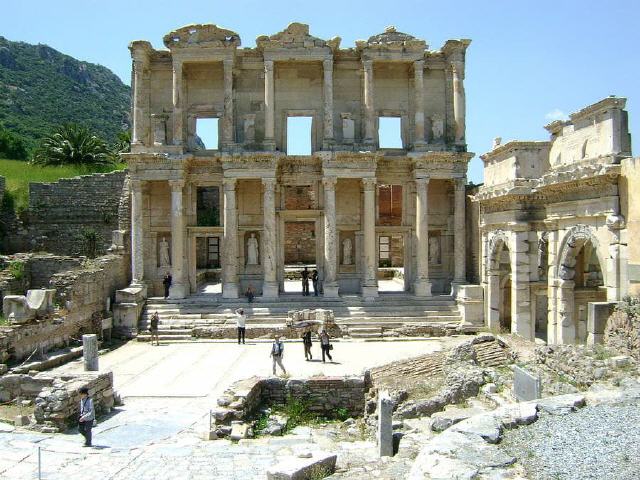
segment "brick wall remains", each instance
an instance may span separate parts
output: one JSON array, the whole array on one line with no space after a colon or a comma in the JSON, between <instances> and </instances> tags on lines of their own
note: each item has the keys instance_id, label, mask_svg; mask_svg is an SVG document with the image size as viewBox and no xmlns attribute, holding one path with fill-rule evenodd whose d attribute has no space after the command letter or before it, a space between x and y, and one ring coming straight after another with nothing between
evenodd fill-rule
<instances>
[{"instance_id":1,"label":"brick wall remains","mask_svg":"<svg viewBox=\"0 0 640 480\"><path fill-rule=\"evenodd\" d=\"M62 179L53 183L30 183L29 208L25 218L32 251L36 249L61 254L81 254L87 252L81 235L84 229L94 229L99 236L98 253L104 253L111 244L112 231L119 228L119 215L126 215L123 211L126 207L121 201L126 175L126 171L118 171L113 173L88 175L67 179Z\"/></svg>"},{"instance_id":2,"label":"brick wall remains","mask_svg":"<svg viewBox=\"0 0 640 480\"><path fill-rule=\"evenodd\" d=\"M285 262L287 264L303 263L310 264L315 264L316 258L316 247L315 222L285 222L285 234L284 238Z\"/></svg>"}]
</instances>

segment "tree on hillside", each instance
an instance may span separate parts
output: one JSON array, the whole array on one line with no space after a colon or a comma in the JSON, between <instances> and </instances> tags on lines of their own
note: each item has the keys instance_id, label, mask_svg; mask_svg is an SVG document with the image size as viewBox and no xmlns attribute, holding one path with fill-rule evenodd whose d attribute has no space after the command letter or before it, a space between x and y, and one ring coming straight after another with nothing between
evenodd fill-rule
<instances>
[{"instance_id":1,"label":"tree on hillside","mask_svg":"<svg viewBox=\"0 0 640 480\"><path fill-rule=\"evenodd\" d=\"M65 164L84 165L108 165L113 163L110 149L105 141L92 133L88 128L75 124L68 124L60 127L42 139L34 154L32 162L41 165L61 165Z\"/></svg>"},{"instance_id":2,"label":"tree on hillside","mask_svg":"<svg viewBox=\"0 0 640 480\"><path fill-rule=\"evenodd\" d=\"M0 126L0 157L17 160L25 160L28 156L28 150L27 145L24 139L18 135Z\"/></svg>"},{"instance_id":3,"label":"tree on hillside","mask_svg":"<svg viewBox=\"0 0 640 480\"><path fill-rule=\"evenodd\" d=\"M131 130L125 130L118 133L117 140L111 149L111 159L113 163L120 163L121 159L120 155L123 153L127 153L131 151Z\"/></svg>"}]
</instances>

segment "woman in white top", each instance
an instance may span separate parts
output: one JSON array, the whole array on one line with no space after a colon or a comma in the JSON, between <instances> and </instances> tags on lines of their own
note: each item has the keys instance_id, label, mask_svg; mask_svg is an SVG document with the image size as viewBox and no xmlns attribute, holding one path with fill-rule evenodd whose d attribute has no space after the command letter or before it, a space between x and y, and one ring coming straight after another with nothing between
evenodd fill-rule
<instances>
[{"instance_id":1,"label":"woman in white top","mask_svg":"<svg viewBox=\"0 0 640 480\"><path fill-rule=\"evenodd\" d=\"M238 339L238 344L245 344L246 321L247 317L244 312L243 308L238 308L240 309L235 310L236 319L237 323Z\"/></svg>"}]
</instances>

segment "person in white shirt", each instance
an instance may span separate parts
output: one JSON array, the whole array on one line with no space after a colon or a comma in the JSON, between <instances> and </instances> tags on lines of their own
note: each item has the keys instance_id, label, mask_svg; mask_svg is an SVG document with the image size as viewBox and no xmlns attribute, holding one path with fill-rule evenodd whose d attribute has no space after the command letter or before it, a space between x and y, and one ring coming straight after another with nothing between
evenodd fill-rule
<instances>
[{"instance_id":1,"label":"person in white shirt","mask_svg":"<svg viewBox=\"0 0 640 480\"><path fill-rule=\"evenodd\" d=\"M93 401L89 396L87 387L83 387L79 389L80 397L81 395L80 406L79 430L85 439L84 447L92 447L92 434L91 432L95 418L95 414Z\"/></svg>"},{"instance_id":2,"label":"person in white shirt","mask_svg":"<svg viewBox=\"0 0 640 480\"><path fill-rule=\"evenodd\" d=\"M273 375L276 375L276 365L278 365L286 376L286 372L287 373L282 361L284 350L284 343L280 339L279 335L276 334L273 342L270 356L272 357L273 363Z\"/></svg>"},{"instance_id":3,"label":"person in white shirt","mask_svg":"<svg viewBox=\"0 0 640 480\"><path fill-rule=\"evenodd\" d=\"M237 326L238 336L238 344L245 344L245 340L246 324L247 317L242 308L235 310Z\"/></svg>"}]
</instances>

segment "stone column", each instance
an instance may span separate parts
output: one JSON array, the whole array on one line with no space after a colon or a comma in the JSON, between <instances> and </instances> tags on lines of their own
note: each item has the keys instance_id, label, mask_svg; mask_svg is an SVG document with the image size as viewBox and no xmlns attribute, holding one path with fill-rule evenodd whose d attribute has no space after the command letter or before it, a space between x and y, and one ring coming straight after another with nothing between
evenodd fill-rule
<instances>
[{"instance_id":1,"label":"stone column","mask_svg":"<svg viewBox=\"0 0 640 480\"><path fill-rule=\"evenodd\" d=\"M221 259L222 265L223 287L223 298L238 298L237 268L238 254L238 248L237 229L238 225L236 205L236 178L226 178L223 180L224 188L224 222L223 249Z\"/></svg>"},{"instance_id":2,"label":"stone column","mask_svg":"<svg viewBox=\"0 0 640 480\"><path fill-rule=\"evenodd\" d=\"M274 70L274 62L271 60L265 60L264 64L265 74L264 80L265 90L265 122L264 145L266 150L275 150L275 145L274 122L275 111Z\"/></svg>"},{"instance_id":3,"label":"stone column","mask_svg":"<svg viewBox=\"0 0 640 480\"><path fill-rule=\"evenodd\" d=\"M513 239L511 247L511 300L512 332L519 335L528 340L534 340L535 332L535 328L531 313L530 292L530 280L529 231L516 231L512 233Z\"/></svg>"},{"instance_id":4,"label":"stone column","mask_svg":"<svg viewBox=\"0 0 640 480\"><path fill-rule=\"evenodd\" d=\"M488 328L495 333L499 333L500 329L500 272L489 271L488 275L487 290L487 298L486 303L487 307L486 314Z\"/></svg>"},{"instance_id":5,"label":"stone column","mask_svg":"<svg viewBox=\"0 0 640 480\"><path fill-rule=\"evenodd\" d=\"M556 305L557 324L556 339L556 343L561 344L574 344L576 339L576 327L574 319L575 305L574 292L575 282L571 280L565 280L559 279L555 281L557 286L556 291L557 298Z\"/></svg>"},{"instance_id":6,"label":"stone column","mask_svg":"<svg viewBox=\"0 0 640 480\"><path fill-rule=\"evenodd\" d=\"M424 107L424 83L423 79L424 73L424 60L419 60L414 62L414 82L415 104L415 138L414 143L417 147L425 143L425 130Z\"/></svg>"},{"instance_id":7,"label":"stone column","mask_svg":"<svg viewBox=\"0 0 640 480\"><path fill-rule=\"evenodd\" d=\"M82 336L83 349L84 371L99 371L98 348L98 340L96 334L90 334Z\"/></svg>"},{"instance_id":8,"label":"stone column","mask_svg":"<svg viewBox=\"0 0 640 480\"><path fill-rule=\"evenodd\" d=\"M169 180L171 191L171 258L172 284L170 290L170 298L177 299L185 298L186 294L184 257L185 255L185 228L184 209L183 194L184 180Z\"/></svg>"},{"instance_id":9,"label":"stone column","mask_svg":"<svg viewBox=\"0 0 640 480\"><path fill-rule=\"evenodd\" d=\"M464 143L465 139L465 94L463 82L464 78L464 63L459 61L454 61L451 69L452 73L453 103L455 130L455 134L454 139L456 143Z\"/></svg>"},{"instance_id":10,"label":"stone column","mask_svg":"<svg viewBox=\"0 0 640 480\"><path fill-rule=\"evenodd\" d=\"M130 183L131 187L131 255L132 281L132 285L141 285L144 278L144 263L143 218L142 181L133 178Z\"/></svg>"},{"instance_id":11,"label":"stone column","mask_svg":"<svg viewBox=\"0 0 640 480\"><path fill-rule=\"evenodd\" d=\"M324 80L323 85L323 95L324 101L323 108L324 112L323 133L323 149L329 149L330 145L333 144L334 138L333 115L333 59L325 59L323 62Z\"/></svg>"},{"instance_id":12,"label":"stone column","mask_svg":"<svg viewBox=\"0 0 640 480\"><path fill-rule=\"evenodd\" d=\"M415 227L416 237L416 267L417 265L416 279L414 285L414 294L417 296L431 296L431 284L429 280L429 243L428 239L429 229L428 198L428 192L429 178L415 178L416 194L416 223Z\"/></svg>"},{"instance_id":13,"label":"stone column","mask_svg":"<svg viewBox=\"0 0 640 480\"><path fill-rule=\"evenodd\" d=\"M227 146L235 142L234 133L234 123L233 100L233 59L223 59L224 81L224 113L222 125L222 146Z\"/></svg>"},{"instance_id":14,"label":"stone column","mask_svg":"<svg viewBox=\"0 0 640 480\"><path fill-rule=\"evenodd\" d=\"M452 294L457 295L456 287L466 283L466 236L465 227L466 219L465 215L466 205L466 178L458 178L453 180L454 186L454 280L452 284Z\"/></svg>"},{"instance_id":15,"label":"stone column","mask_svg":"<svg viewBox=\"0 0 640 480\"><path fill-rule=\"evenodd\" d=\"M363 60L364 74L364 92L365 114L365 134L364 143L369 144L374 144L375 132L374 95L373 60Z\"/></svg>"},{"instance_id":16,"label":"stone column","mask_svg":"<svg viewBox=\"0 0 640 480\"><path fill-rule=\"evenodd\" d=\"M264 277L262 293L263 297L278 297L278 285L276 276L277 272L276 223L275 194L276 178L263 178L262 182L264 190L263 197L263 226L264 224L262 239L262 261L264 273Z\"/></svg>"},{"instance_id":17,"label":"stone column","mask_svg":"<svg viewBox=\"0 0 640 480\"><path fill-rule=\"evenodd\" d=\"M134 76L133 107L133 120L132 145L144 145L148 141L149 123L149 89L148 82L149 78L148 74L149 60L147 55L137 54L134 59L133 66Z\"/></svg>"},{"instance_id":18,"label":"stone column","mask_svg":"<svg viewBox=\"0 0 640 480\"><path fill-rule=\"evenodd\" d=\"M394 403L389 394L388 391L379 391L378 396L378 430L377 434L378 452L380 457L387 456L393 456L393 437L392 418Z\"/></svg>"},{"instance_id":19,"label":"stone column","mask_svg":"<svg viewBox=\"0 0 640 480\"><path fill-rule=\"evenodd\" d=\"M184 141L184 121L183 104L184 100L183 81L183 66L182 61L174 58L173 61L173 145L182 145Z\"/></svg>"},{"instance_id":20,"label":"stone column","mask_svg":"<svg viewBox=\"0 0 640 480\"><path fill-rule=\"evenodd\" d=\"M377 265L375 223L376 214L375 205L376 178L363 178L364 198L363 226L364 238L364 279L362 293L365 298L378 297L377 272Z\"/></svg>"},{"instance_id":21,"label":"stone column","mask_svg":"<svg viewBox=\"0 0 640 480\"><path fill-rule=\"evenodd\" d=\"M336 177L323 177L324 195L324 273L323 288L325 297L337 297L339 290L337 280L337 236L335 195Z\"/></svg>"}]
</instances>

